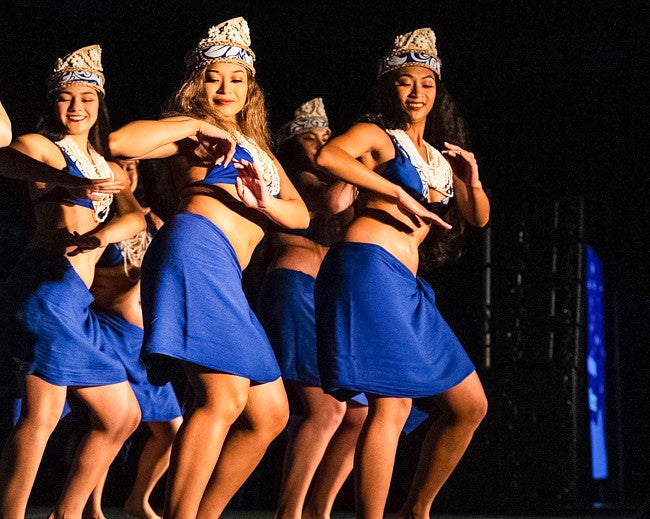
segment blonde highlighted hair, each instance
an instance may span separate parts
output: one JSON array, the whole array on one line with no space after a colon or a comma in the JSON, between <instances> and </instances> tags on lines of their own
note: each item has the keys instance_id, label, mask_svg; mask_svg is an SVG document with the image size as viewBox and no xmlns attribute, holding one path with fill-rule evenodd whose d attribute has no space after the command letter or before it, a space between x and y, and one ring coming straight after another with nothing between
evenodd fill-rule
<instances>
[{"instance_id":1,"label":"blonde highlighted hair","mask_svg":"<svg viewBox=\"0 0 650 519\"><path fill-rule=\"evenodd\" d=\"M270 134L264 93L251 73L247 70L248 82L247 98L243 109L237 116L237 127L221 118L205 95L205 78L206 66L193 71L183 82L174 97L169 101L166 115L185 115L206 121L229 131L236 130L251 138L266 151L270 153Z\"/></svg>"}]
</instances>

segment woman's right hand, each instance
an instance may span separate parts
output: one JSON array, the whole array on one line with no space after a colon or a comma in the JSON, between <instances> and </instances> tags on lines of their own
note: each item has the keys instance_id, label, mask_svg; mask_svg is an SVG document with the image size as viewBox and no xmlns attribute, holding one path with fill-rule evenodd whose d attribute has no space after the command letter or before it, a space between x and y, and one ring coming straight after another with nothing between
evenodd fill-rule
<instances>
[{"instance_id":1,"label":"woman's right hand","mask_svg":"<svg viewBox=\"0 0 650 519\"><path fill-rule=\"evenodd\" d=\"M421 204L411 196L407 192L400 188L396 200L397 205L400 210L409 216L418 227L421 225L420 221L437 225L445 229L450 230L452 226L434 213L428 210Z\"/></svg>"},{"instance_id":2,"label":"woman's right hand","mask_svg":"<svg viewBox=\"0 0 650 519\"><path fill-rule=\"evenodd\" d=\"M194 152L198 157L204 160L210 158L214 164L225 166L229 164L234 155L236 142L230 133L218 127L201 120L199 127L196 133L196 138L199 145Z\"/></svg>"},{"instance_id":3,"label":"woman's right hand","mask_svg":"<svg viewBox=\"0 0 650 519\"><path fill-rule=\"evenodd\" d=\"M100 194L116 194L122 191L125 187L124 183L118 180L106 179L89 179L72 176L73 175L62 175L61 186L65 187L73 198L85 199L89 199L93 201L101 201Z\"/></svg>"}]
</instances>

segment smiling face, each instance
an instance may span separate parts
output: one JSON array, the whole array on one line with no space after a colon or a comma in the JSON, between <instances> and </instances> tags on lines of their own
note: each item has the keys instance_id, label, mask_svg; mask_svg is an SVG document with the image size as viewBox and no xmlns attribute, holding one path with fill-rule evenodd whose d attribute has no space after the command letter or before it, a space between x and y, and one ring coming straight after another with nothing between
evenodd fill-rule
<instances>
[{"instance_id":1,"label":"smiling face","mask_svg":"<svg viewBox=\"0 0 650 519\"><path fill-rule=\"evenodd\" d=\"M329 139L331 135L331 130L328 128L313 128L308 131L300 134L296 136L296 139L304 151L307 158L313 163L317 152Z\"/></svg>"},{"instance_id":2,"label":"smiling face","mask_svg":"<svg viewBox=\"0 0 650 519\"><path fill-rule=\"evenodd\" d=\"M237 116L242 110L246 104L248 91L248 73L244 67L235 63L221 62L215 62L205 67L204 88L206 97L213 107L224 120L237 123Z\"/></svg>"},{"instance_id":3,"label":"smiling face","mask_svg":"<svg viewBox=\"0 0 650 519\"><path fill-rule=\"evenodd\" d=\"M403 108L408 113L412 124L425 119L433 107L437 91L434 72L424 67L415 66L400 68L396 76L395 85L397 95Z\"/></svg>"},{"instance_id":4,"label":"smiling face","mask_svg":"<svg viewBox=\"0 0 650 519\"><path fill-rule=\"evenodd\" d=\"M82 83L66 85L56 93L55 104L56 115L68 135L76 135L87 134L97 121L99 106L99 94L95 89Z\"/></svg>"}]
</instances>

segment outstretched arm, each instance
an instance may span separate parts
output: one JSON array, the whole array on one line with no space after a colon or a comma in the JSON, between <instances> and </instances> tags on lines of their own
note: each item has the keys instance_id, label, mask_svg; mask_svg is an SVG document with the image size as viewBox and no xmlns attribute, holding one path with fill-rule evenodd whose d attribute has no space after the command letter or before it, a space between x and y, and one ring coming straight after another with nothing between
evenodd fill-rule
<instances>
[{"instance_id":1,"label":"outstretched arm","mask_svg":"<svg viewBox=\"0 0 650 519\"><path fill-rule=\"evenodd\" d=\"M11 146L0 149L0 175L10 178L31 182L39 182L58 185L69 189L78 188L90 199L96 198L91 192L108 193L117 193L126 186L119 181L108 179L89 179L78 177L68 174L65 168L58 169L47 164L47 157L42 150L54 145L42 135L34 134L27 134L14 140Z\"/></svg>"},{"instance_id":2,"label":"outstretched arm","mask_svg":"<svg viewBox=\"0 0 650 519\"><path fill-rule=\"evenodd\" d=\"M186 139L196 140L197 145L206 156L210 156L213 162L223 162L227 164L231 159L234 153L235 144L233 138L224 130L206 122L185 116L177 116L156 120L141 120L132 122L111 133L109 143L112 154L117 157L138 158L165 158L181 153L180 143Z\"/></svg>"},{"instance_id":3,"label":"outstretched arm","mask_svg":"<svg viewBox=\"0 0 650 519\"><path fill-rule=\"evenodd\" d=\"M8 146L12 138L12 134L11 123L7 113L4 107L0 101L0 147Z\"/></svg>"}]
</instances>

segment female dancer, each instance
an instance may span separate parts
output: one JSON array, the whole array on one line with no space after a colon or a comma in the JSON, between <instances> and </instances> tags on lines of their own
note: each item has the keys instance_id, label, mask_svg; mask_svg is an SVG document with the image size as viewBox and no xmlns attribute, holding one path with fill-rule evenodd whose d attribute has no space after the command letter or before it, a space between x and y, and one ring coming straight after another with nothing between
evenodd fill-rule
<instances>
[{"instance_id":1,"label":"female dancer","mask_svg":"<svg viewBox=\"0 0 650 519\"><path fill-rule=\"evenodd\" d=\"M136 121L113 133L112 148L116 154L127 156L162 156L180 152L188 166L177 174L183 186L179 208L154 237L142 265L142 298L145 332L143 356L151 381L163 382L175 366L183 369L193 393L172 449L164 517L169 518L219 517L228 502L259 462L270 442L282 431L288 418L287 399L273 351L263 330L247 302L241 284L242 270L246 267L268 221L291 228L306 228L309 220L307 209L277 161L268 154L268 136L263 94L256 81L247 22L241 17L216 25L187 57L188 75L174 99L174 111L182 115L157 121ZM236 142L232 163L227 158L212 168L196 160L205 151L185 139L178 127L198 119L223 127L223 138L214 140L213 156L224 154L230 133Z\"/></svg>"},{"instance_id":2,"label":"female dancer","mask_svg":"<svg viewBox=\"0 0 650 519\"><path fill-rule=\"evenodd\" d=\"M330 138L331 132L321 98L314 98L295 111L294 118L280 130L278 158L310 209L309 229L297 231L279 229L271 235L273 257L261 288L258 314L278 357L284 382L291 385L300 399L301 411L291 413L302 417L295 431L290 431L285 457L282 486L276 517L296 518L307 517L328 517L337 494L352 468L355 444L367 410L367 406L354 402L341 402L323 392L318 375L313 294L315 278L330 243L336 239L342 225L341 216L349 218L349 212L342 214L355 201L357 190L353 185L336 180L315 166L314 158L319 148ZM318 477L310 490L317 468ZM309 501L304 505L309 490Z\"/></svg>"},{"instance_id":3,"label":"female dancer","mask_svg":"<svg viewBox=\"0 0 650 519\"><path fill-rule=\"evenodd\" d=\"M432 227L438 242L451 226L441 218L452 203L457 205L463 219L475 226L484 226L489 219L489 203L480 183L475 156L456 144L447 144L453 139L464 145L448 123L449 104L440 81L440 67L433 30L425 28L397 37L389 54L381 60L378 83L381 108L376 123L359 123L329 142L318 152L317 165L367 192L367 203L348 228L343 242L332 246L318 274L315 293L319 364L324 389L343 399L363 390L369 399L369 415L361 433L355 456L356 505L358 517L379 518L383 516L399 435L410 412L413 398L433 396L442 412L427 434L410 494L402 507L400 517L428 517L434 497L459 460L486 411L486 399L473 365L436 308L432 289L418 276L418 249ZM424 140L425 131L438 134L446 148L443 155Z\"/></svg>"},{"instance_id":4,"label":"female dancer","mask_svg":"<svg viewBox=\"0 0 650 519\"><path fill-rule=\"evenodd\" d=\"M146 423L150 433L140 455L134 485L124 505L124 509L129 515L141 519L160 519L148 500L156 484L167 470L173 440L182 421L180 408L170 382L163 386L154 386L148 382L145 366L139 358L143 337L143 325L140 298L140 270L143 257L152 235L158 227L150 217L152 212L147 211L148 228L133 237L107 247L96 265L95 276L90 291L94 297L93 308L96 312L107 343L111 345L127 369L128 378L139 404L142 415L142 422ZM104 517L101 505L102 493L107 474L103 475L101 482L95 489L87 505L84 519L100 519ZM137 160L119 161L128 175L131 191L135 192L138 182Z\"/></svg>"},{"instance_id":5,"label":"female dancer","mask_svg":"<svg viewBox=\"0 0 650 519\"><path fill-rule=\"evenodd\" d=\"M89 408L92 416L91 428L79 446L61 496L52 517L80 517L90 493L125 441L139 423L140 413L124 369L116 355L105 345L96 315L89 308L92 298L89 288L93 280L95 264L105 247L135 234L145 227L145 219L130 190L96 194L93 200L76 198L51 184L32 181L29 185L35 220L34 235L26 251L4 285L3 317L10 321L1 327L6 336L2 344L21 362L18 367L22 396L21 414L4 448L0 465L0 514L4 519L24 517L28 498L48 439L61 415L69 389ZM50 109L42 122L42 133L22 135L11 144L15 149L56 169L68 168L69 173L81 177L117 179L119 187L128 184L124 171L116 164L106 161L108 132L100 47L92 46L80 49L59 60L48 81ZM108 211L114 198L117 214L108 222Z\"/></svg>"}]
</instances>

